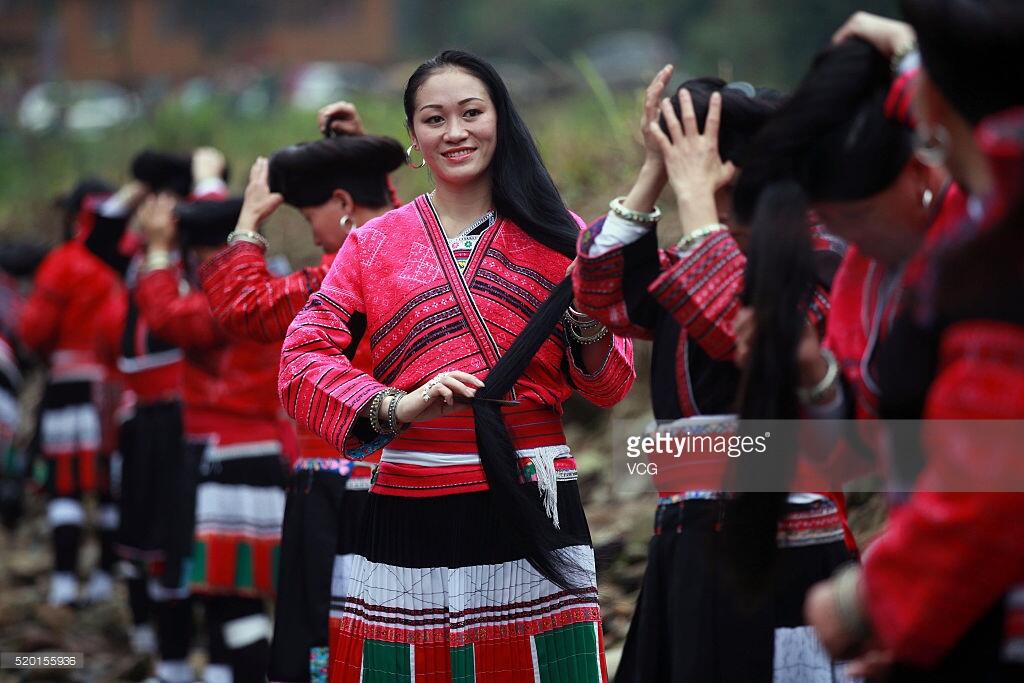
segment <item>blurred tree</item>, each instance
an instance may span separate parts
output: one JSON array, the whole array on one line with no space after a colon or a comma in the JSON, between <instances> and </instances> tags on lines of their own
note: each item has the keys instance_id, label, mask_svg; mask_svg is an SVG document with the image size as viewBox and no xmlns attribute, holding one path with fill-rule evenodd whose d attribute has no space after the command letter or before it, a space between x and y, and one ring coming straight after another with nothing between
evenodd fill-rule
<instances>
[{"instance_id":1,"label":"blurred tree","mask_svg":"<svg viewBox=\"0 0 1024 683\"><path fill-rule=\"evenodd\" d=\"M650 0L594 2L590 0L526 0L501 4L462 0L400 0L402 45L408 58L420 58L447 47L461 47L493 57L521 59L546 53L564 59L597 36L618 30L643 29L666 37L676 43L681 59L677 66L681 73L718 73L721 64L732 64L735 77L781 87L791 86L845 18L860 9L897 17L898 0Z\"/></svg>"}]
</instances>

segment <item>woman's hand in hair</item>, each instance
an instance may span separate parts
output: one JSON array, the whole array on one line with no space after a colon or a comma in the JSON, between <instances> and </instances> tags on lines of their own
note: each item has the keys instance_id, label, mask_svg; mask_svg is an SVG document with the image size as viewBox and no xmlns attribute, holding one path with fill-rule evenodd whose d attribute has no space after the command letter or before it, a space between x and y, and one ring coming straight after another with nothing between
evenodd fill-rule
<instances>
[{"instance_id":1,"label":"woman's hand in hair","mask_svg":"<svg viewBox=\"0 0 1024 683\"><path fill-rule=\"evenodd\" d=\"M398 422L407 423L431 420L459 409L468 410L468 406L456 406L456 397L472 398L478 389L484 387L484 382L469 373L458 371L450 371L441 374L411 391L400 400L396 415ZM381 407L382 413L387 405ZM424 400L425 393L429 400Z\"/></svg>"},{"instance_id":2,"label":"woman's hand in hair","mask_svg":"<svg viewBox=\"0 0 1024 683\"><path fill-rule=\"evenodd\" d=\"M274 212L283 201L283 196L279 193L271 193L268 182L269 162L265 157L259 157L254 163L250 171L249 181L244 194L244 199L239 218L237 229L247 231L258 231L262 222Z\"/></svg>"},{"instance_id":3,"label":"woman's hand in hair","mask_svg":"<svg viewBox=\"0 0 1024 683\"><path fill-rule=\"evenodd\" d=\"M861 11L852 15L832 37L832 44L838 44L850 38L859 38L871 44L884 55L891 58L895 55L904 53L916 43L916 35L912 27L907 23L887 18Z\"/></svg>"},{"instance_id":4,"label":"woman's hand in hair","mask_svg":"<svg viewBox=\"0 0 1024 683\"><path fill-rule=\"evenodd\" d=\"M145 239L148 249L168 251L172 247L176 234L176 228L174 218L175 197L167 192L159 195L150 195L141 205L135 215L135 220L138 227Z\"/></svg>"},{"instance_id":5,"label":"woman's hand in hair","mask_svg":"<svg viewBox=\"0 0 1024 683\"><path fill-rule=\"evenodd\" d=\"M326 136L330 132L341 135L365 135L363 125L355 105L346 101L340 101L322 107L318 112L318 125L322 134Z\"/></svg>"},{"instance_id":6,"label":"woman's hand in hair","mask_svg":"<svg viewBox=\"0 0 1024 683\"><path fill-rule=\"evenodd\" d=\"M683 88L679 93L682 121L677 117L669 99L663 99L660 106L669 134L665 134L655 120L648 128L659 144L663 156L668 179L677 197L684 235L719 221L714 193L730 183L735 175L735 166L730 162L723 162L718 152L718 137L721 118L722 99L720 93L714 93L710 99L703 132L699 129L691 95Z\"/></svg>"}]
</instances>

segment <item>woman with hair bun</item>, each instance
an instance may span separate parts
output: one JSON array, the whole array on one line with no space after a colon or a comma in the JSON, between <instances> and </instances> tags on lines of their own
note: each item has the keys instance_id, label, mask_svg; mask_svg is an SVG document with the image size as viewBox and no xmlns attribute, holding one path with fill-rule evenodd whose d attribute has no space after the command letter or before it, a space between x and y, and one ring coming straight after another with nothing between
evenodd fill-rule
<instances>
[{"instance_id":1,"label":"woman with hair bun","mask_svg":"<svg viewBox=\"0 0 1024 683\"><path fill-rule=\"evenodd\" d=\"M1024 414L1022 349L1024 345L1024 279L1021 274L1024 156L1022 145L1024 93L1024 7L1011 0L905 0L902 7L910 25L862 14L854 16L837 34L836 40L863 37L890 58L913 48L915 33L923 65L914 105L927 153L943 162L970 197L962 217L929 248L908 294L907 311L896 321L879 357L880 412L885 417L952 420L1019 420ZM1020 597L1024 592L1024 543L1014 522L1024 516L1024 494L1019 492L1019 445L962 431L949 438L918 442L925 459L915 490L865 556L863 567L816 587L807 598L807 614L830 652L858 656L861 672L895 681L1019 681L1024 673L1024 619ZM952 484L947 477L955 463L970 463Z\"/></svg>"},{"instance_id":2,"label":"woman with hair bun","mask_svg":"<svg viewBox=\"0 0 1024 683\"><path fill-rule=\"evenodd\" d=\"M184 352L183 385L185 456L176 473L180 480L164 484L177 493L169 502L172 539L164 551L159 624L162 657L156 672L161 681L194 681L188 657L193 619L190 596L196 596L205 608L208 654L203 681L261 681L266 674L271 628L265 600L274 594L285 499L285 467L281 412L274 392L279 344L232 339L213 317L205 295L188 282L183 284L170 250L177 243L189 273L221 250L238 221L242 203L241 199L210 199L184 204L162 194L143 205L138 218L147 240L146 253L133 297L145 326L154 336Z\"/></svg>"},{"instance_id":3,"label":"woman with hair bun","mask_svg":"<svg viewBox=\"0 0 1024 683\"><path fill-rule=\"evenodd\" d=\"M234 336L257 341L276 342L284 338L287 327L328 273L339 249L353 229L395 207L396 201L388 176L406 161L402 145L390 138L364 135L355 107L345 102L329 106L330 118L347 128L346 134L288 147L254 163L239 221L229 247L201 267L200 276L214 316ZM304 428L299 428L299 457L293 464L284 521L273 639L268 677L272 681L325 681L329 659L329 634L340 618L352 549L366 503L374 457L357 463L340 458L337 449ZM282 201L298 209L310 224L315 242L325 251L320 264L279 278L270 274L265 259L266 240L256 231ZM363 325L353 324L353 339L343 353L360 369L369 370L369 342L362 334Z\"/></svg>"},{"instance_id":4,"label":"woman with hair bun","mask_svg":"<svg viewBox=\"0 0 1024 683\"><path fill-rule=\"evenodd\" d=\"M733 361L736 340L732 325L744 287L748 230L735 214L730 195L736 174L742 178L751 141L779 105L781 97L772 91L706 77L685 82L671 99L659 100L672 72L667 66L648 87L642 128L647 155L630 194L612 201L609 215L582 233L573 283L582 309L623 334L653 340L652 407L661 432L711 434L734 428L740 375ZM778 501L784 520L771 526L772 544L748 550L759 558L757 585L741 586L724 553L734 552L724 531L732 520L731 493L716 490L726 470L723 462L701 472L688 463L673 469L668 457L658 463L659 501L643 585L616 681L691 680L723 681L786 680L786 672L817 670L819 675L833 676L832 665L809 635L800 611L804 590L849 557L841 495L800 494ZM820 274L804 312L810 323L822 327L828 310L829 281L842 252L842 244L805 222L801 227ZM654 203L669 182L677 198L684 236L674 248L659 249L655 228L660 214Z\"/></svg>"},{"instance_id":5,"label":"woman with hair bun","mask_svg":"<svg viewBox=\"0 0 1024 683\"><path fill-rule=\"evenodd\" d=\"M576 468L561 425L562 404L574 390L598 406L610 406L626 394L634 378L631 345L571 308L572 290L566 276L581 224L565 207L502 80L489 64L465 52L445 51L418 67L406 86L404 105L410 136L437 189L356 229L346 240L327 277L291 325L281 357L280 395L287 412L350 458L359 459L383 448L359 538L331 667L331 680L544 680L585 683L606 680L593 551L576 481ZM372 374L356 368L344 354L360 317L371 340Z\"/></svg>"}]
</instances>

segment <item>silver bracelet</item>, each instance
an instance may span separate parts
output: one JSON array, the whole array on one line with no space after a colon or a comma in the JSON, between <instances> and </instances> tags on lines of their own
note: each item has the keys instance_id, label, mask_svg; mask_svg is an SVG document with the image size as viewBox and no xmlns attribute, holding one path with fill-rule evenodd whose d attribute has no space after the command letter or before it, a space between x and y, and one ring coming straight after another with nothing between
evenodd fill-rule
<instances>
[{"instance_id":1,"label":"silver bracelet","mask_svg":"<svg viewBox=\"0 0 1024 683\"><path fill-rule=\"evenodd\" d=\"M388 407L388 421L387 428L389 434L396 435L400 430L397 418L397 412L398 404L402 398L406 395L406 392L401 390L393 390L392 399Z\"/></svg>"},{"instance_id":2,"label":"silver bracelet","mask_svg":"<svg viewBox=\"0 0 1024 683\"><path fill-rule=\"evenodd\" d=\"M227 236L227 244L232 244L237 241L243 241L255 244L262 247L264 251L269 247L269 240L264 236L258 232L245 230L235 230Z\"/></svg>"},{"instance_id":3,"label":"silver bracelet","mask_svg":"<svg viewBox=\"0 0 1024 683\"><path fill-rule=\"evenodd\" d=\"M608 334L608 327L601 325L598 331L588 335L586 330L581 330L572 324L570 324L565 327L572 340L582 345L586 345L594 343L600 340Z\"/></svg>"},{"instance_id":4,"label":"silver bracelet","mask_svg":"<svg viewBox=\"0 0 1024 683\"><path fill-rule=\"evenodd\" d=\"M613 199L609 204L609 210L615 215L628 221L644 225L655 225L660 219L662 215L661 209L655 206L653 212L642 212L629 209L624 206L625 195Z\"/></svg>"},{"instance_id":5,"label":"silver bracelet","mask_svg":"<svg viewBox=\"0 0 1024 683\"><path fill-rule=\"evenodd\" d=\"M679 252L686 252L706 237L715 233L728 230L726 225L719 223L715 223L704 226L681 238L677 244L677 248Z\"/></svg>"},{"instance_id":6,"label":"silver bracelet","mask_svg":"<svg viewBox=\"0 0 1024 683\"><path fill-rule=\"evenodd\" d=\"M171 266L171 261L170 254L167 250L161 249L148 249L143 266L143 270L146 272L167 268Z\"/></svg>"},{"instance_id":7,"label":"silver bracelet","mask_svg":"<svg viewBox=\"0 0 1024 683\"><path fill-rule=\"evenodd\" d=\"M835 386L839 376L839 370L838 363L833 353L828 348L823 346L821 349L821 356L826 362L827 368L824 377L812 388L797 387L797 396L801 403L808 405L819 403L824 396Z\"/></svg>"}]
</instances>

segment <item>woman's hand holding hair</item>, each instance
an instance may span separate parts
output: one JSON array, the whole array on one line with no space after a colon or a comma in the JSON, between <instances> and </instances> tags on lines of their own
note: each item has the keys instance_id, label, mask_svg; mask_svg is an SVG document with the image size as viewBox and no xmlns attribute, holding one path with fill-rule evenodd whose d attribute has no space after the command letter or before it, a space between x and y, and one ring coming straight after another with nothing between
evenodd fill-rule
<instances>
[{"instance_id":1,"label":"woman's hand holding hair","mask_svg":"<svg viewBox=\"0 0 1024 683\"><path fill-rule=\"evenodd\" d=\"M891 58L896 55L904 54L916 45L916 35L913 28L908 23L875 15L867 12L859 11L851 16L832 37L832 44L838 44L850 38L859 38L871 44L885 56Z\"/></svg>"},{"instance_id":2,"label":"woman's hand holding hair","mask_svg":"<svg viewBox=\"0 0 1024 683\"><path fill-rule=\"evenodd\" d=\"M249 181L244 193L244 198L236 230L258 232L263 221L267 218L283 203L284 199L280 193L274 193L270 191L268 182L269 162L265 157L259 157L254 163L250 171Z\"/></svg>"},{"instance_id":3,"label":"woman's hand holding hair","mask_svg":"<svg viewBox=\"0 0 1024 683\"><path fill-rule=\"evenodd\" d=\"M319 128L322 134L326 135L330 132L343 135L365 135L363 125L355 105L346 101L340 101L323 106L318 112L317 120Z\"/></svg>"},{"instance_id":4,"label":"woman's hand holding hair","mask_svg":"<svg viewBox=\"0 0 1024 683\"><path fill-rule=\"evenodd\" d=\"M443 372L421 386L412 390L400 399L396 415L398 422L405 423L427 421L453 412L461 408L468 411L469 406L455 406L457 397L472 398L478 389L484 387L484 382L469 373L458 371ZM382 413L389 407L386 400L380 409Z\"/></svg>"},{"instance_id":5,"label":"woman's hand holding hair","mask_svg":"<svg viewBox=\"0 0 1024 683\"><path fill-rule=\"evenodd\" d=\"M679 96L682 121L677 117L669 99L662 99L661 109L669 134L665 134L655 120L650 123L649 128L660 147L669 181L677 197L684 236L719 221L714 193L731 182L737 170L732 163L722 161L717 147L722 105L721 95L716 92L710 98L703 134L700 132L691 96L686 89L680 89Z\"/></svg>"}]
</instances>

